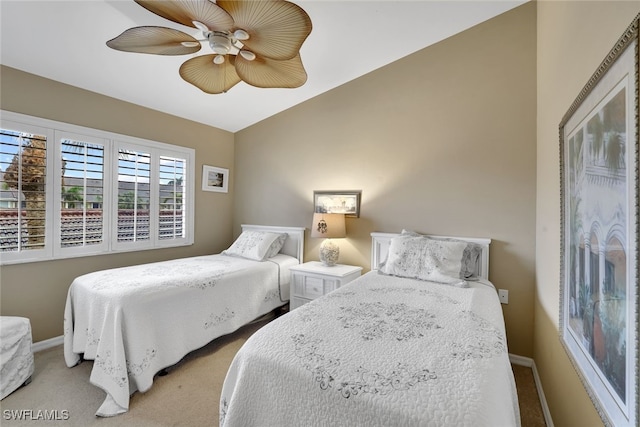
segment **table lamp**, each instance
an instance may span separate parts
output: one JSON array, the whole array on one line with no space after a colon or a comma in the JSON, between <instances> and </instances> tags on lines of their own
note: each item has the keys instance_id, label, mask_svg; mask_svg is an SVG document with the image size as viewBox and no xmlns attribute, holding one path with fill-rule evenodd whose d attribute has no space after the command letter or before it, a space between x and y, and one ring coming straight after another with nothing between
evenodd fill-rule
<instances>
[{"instance_id":1,"label":"table lamp","mask_svg":"<svg viewBox=\"0 0 640 427\"><path fill-rule=\"evenodd\" d=\"M319 258L323 265L329 266L333 266L337 263L339 256L339 248L337 244L330 239L335 238L342 238L346 237L345 214L340 214L314 213L311 231L311 237L325 238L321 244L319 254Z\"/></svg>"}]
</instances>

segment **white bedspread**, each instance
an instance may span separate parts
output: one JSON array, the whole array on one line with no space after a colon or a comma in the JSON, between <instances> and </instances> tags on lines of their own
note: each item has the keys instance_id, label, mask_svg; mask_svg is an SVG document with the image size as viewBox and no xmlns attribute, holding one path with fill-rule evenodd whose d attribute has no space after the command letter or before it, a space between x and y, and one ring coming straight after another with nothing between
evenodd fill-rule
<instances>
[{"instance_id":1,"label":"white bedspread","mask_svg":"<svg viewBox=\"0 0 640 427\"><path fill-rule=\"evenodd\" d=\"M284 304L281 299L288 300L289 266L299 264L296 258L279 254L271 261L260 262L222 255L201 256L100 271L84 275L75 279L68 292L64 322L64 349L66 365L72 368L81 358L95 360L89 381L107 392L106 399L95 414L99 416L111 416L128 411L130 394L137 390L143 392L149 389L157 372L180 361L183 356L216 338L232 332L258 317Z\"/></svg>"},{"instance_id":2,"label":"white bedspread","mask_svg":"<svg viewBox=\"0 0 640 427\"><path fill-rule=\"evenodd\" d=\"M12 316L0 316L0 401L24 384L29 381L34 371L34 356L32 350L32 340L30 320L28 318Z\"/></svg>"},{"instance_id":3,"label":"white bedspread","mask_svg":"<svg viewBox=\"0 0 640 427\"><path fill-rule=\"evenodd\" d=\"M470 282L470 289L380 275L376 272L369 273L333 292L275 320L251 336L234 358L223 386L220 404L220 424L225 427L276 426L477 426L503 427L520 425L516 388L508 356L502 311L495 289L490 282Z\"/></svg>"}]
</instances>

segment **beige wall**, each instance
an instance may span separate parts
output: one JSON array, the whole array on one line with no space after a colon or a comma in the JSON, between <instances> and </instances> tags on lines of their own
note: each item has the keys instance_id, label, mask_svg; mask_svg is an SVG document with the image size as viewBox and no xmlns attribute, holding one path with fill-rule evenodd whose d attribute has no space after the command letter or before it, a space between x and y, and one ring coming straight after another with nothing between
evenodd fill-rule
<instances>
[{"instance_id":1,"label":"beige wall","mask_svg":"<svg viewBox=\"0 0 640 427\"><path fill-rule=\"evenodd\" d=\"M510 290L510 304L504 307L510 352L532 357L535 236L535 154L536 38L535 3L530 3L405 58L237 133L235 164L236 192L233 227L237 233L242 222L311 227L313 190L362 190L361 218L347 219L348 238L340 242L341 262L370 267L370 231L394 232L406 228L428 233L492 238L490 275L497 287ZM306 260L316 260L320 239L309 239L307 230Z\"/></svg>"},{"instance_id":2,"label":"beige wall","mask_svg":"<svg viewBox=\"0 0 640 427\"><path fill-rule=\"evenodd\" d=\"M196 160L195 207L195 245L185 247L34 263L0 266L0 314L23 316L31 319L34 342L62 335L63 311L68 288L74 277L95 270L179 257L218 252L230 244L232 237L233 180L228 194L201 192L201 176L203 164L229 168L233 174L234 145L231 133L130 104L2 66L0 70L0 107L5 110L92 128L194 148Z\"/></svg>"},{"instance_id":3,"label":"beige wall","mask_svg":"<svg viewBox=\"0 0 640 427\"><path fill-rule=\"evenodd\" d=\"M553 419L556 426L596 426L602 424L596 411L572 366L558 338L559 311L560 241L559 149L558 126L563 116L588 80L640 9L638 2L620 1L573 1L567 2L539 1L538 8L537 50L538 54L537 145L536 282L534 341L534 356Z\"/></svg>"}]
</instances>

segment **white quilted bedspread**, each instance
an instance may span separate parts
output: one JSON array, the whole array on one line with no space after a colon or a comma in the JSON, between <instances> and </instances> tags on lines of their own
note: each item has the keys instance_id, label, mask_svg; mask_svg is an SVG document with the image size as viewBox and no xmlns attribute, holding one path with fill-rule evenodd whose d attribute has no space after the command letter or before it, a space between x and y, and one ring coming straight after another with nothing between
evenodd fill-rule
<instances>
[{"instance_id":1,"label":"white quilted bedspread","mask_svg":"<svg viewBox=\"0 0 640 427\"><path fill-rule=\"evenodd\" d=\"M82 353L85 359L94 360L90 382L108 393L96 416L111 416L128 411L130 394L137 390L143 392L149 389L157 372L180 361L183 356L216 338L234 331L245 324L283 304L282 299L288 300L289 267L298 263L297 259L279 254L270 261L260 262L222 255L201 256L100 271L77 277L70 287L66 302L64 324L64 350L66 365L71 367L80 362Z\"/></svg>"},{"instance_id":2,"label":"white quilted bedspread","mask_svg":"<svg viewBox=\"0 0 640 427\"><path fill-rule=\"evenodd\" d=\"M0 316L0 401L24 384L29 381L34 371L34 356L32 350L32 340L30 320L28 318L12 316Z\"/></svg>"},{"instance_id":3,"label":"white quilted bedspread","mask_svg":"<svg viewBox=\"0 0 640 427\"><path fill-rule=\"evenodd\" d=\"M427 282L380 275L376 272L369 272L361 278L270 323L257 332L245 343L232 362L223 387L220 404L220 424L225 427L276 426L471 426L503 427L520 425L516 388L509 360L502 311L495 289L490 282L469 282L471 288L460 288Z\"/></svg>"}]
</instances>

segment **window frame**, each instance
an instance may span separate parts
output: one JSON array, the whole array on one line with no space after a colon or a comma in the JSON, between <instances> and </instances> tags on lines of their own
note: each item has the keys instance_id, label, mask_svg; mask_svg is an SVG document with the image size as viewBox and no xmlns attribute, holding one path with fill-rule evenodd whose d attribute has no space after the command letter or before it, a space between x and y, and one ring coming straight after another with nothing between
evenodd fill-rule
<instances>
[{"instance_id":1,"label":"window frame","mask_svg":"<svg viewBox=\"0 0 640 427\"><path fill-rule=\"evenodd\" d=\"M56 121L0 110L0 126L4 129L40 134L47 137L45 201L46 210L45 221L45 249L10 252L0 252L0 265L54 260L86 256L91 256L174 247L188 246L194 244L195 198L195 149ZM62 157L60 140L63 138L76 139L84 142L104 144L104 163L103 180L105 184L103 202L103 243L96 245L86 245L61 248L61 237L58 230L61 218ZM143 242L117 242L118 182L118 150L123 147L136 147L140 150L146 150L151 154L150 203L150 239ZM160 197L159 164L161 156L173 157L185 160L183 209L187 210L183 218L184 237L169 239L159 239L159 201Z\"/></svg>"}]
</instances>

